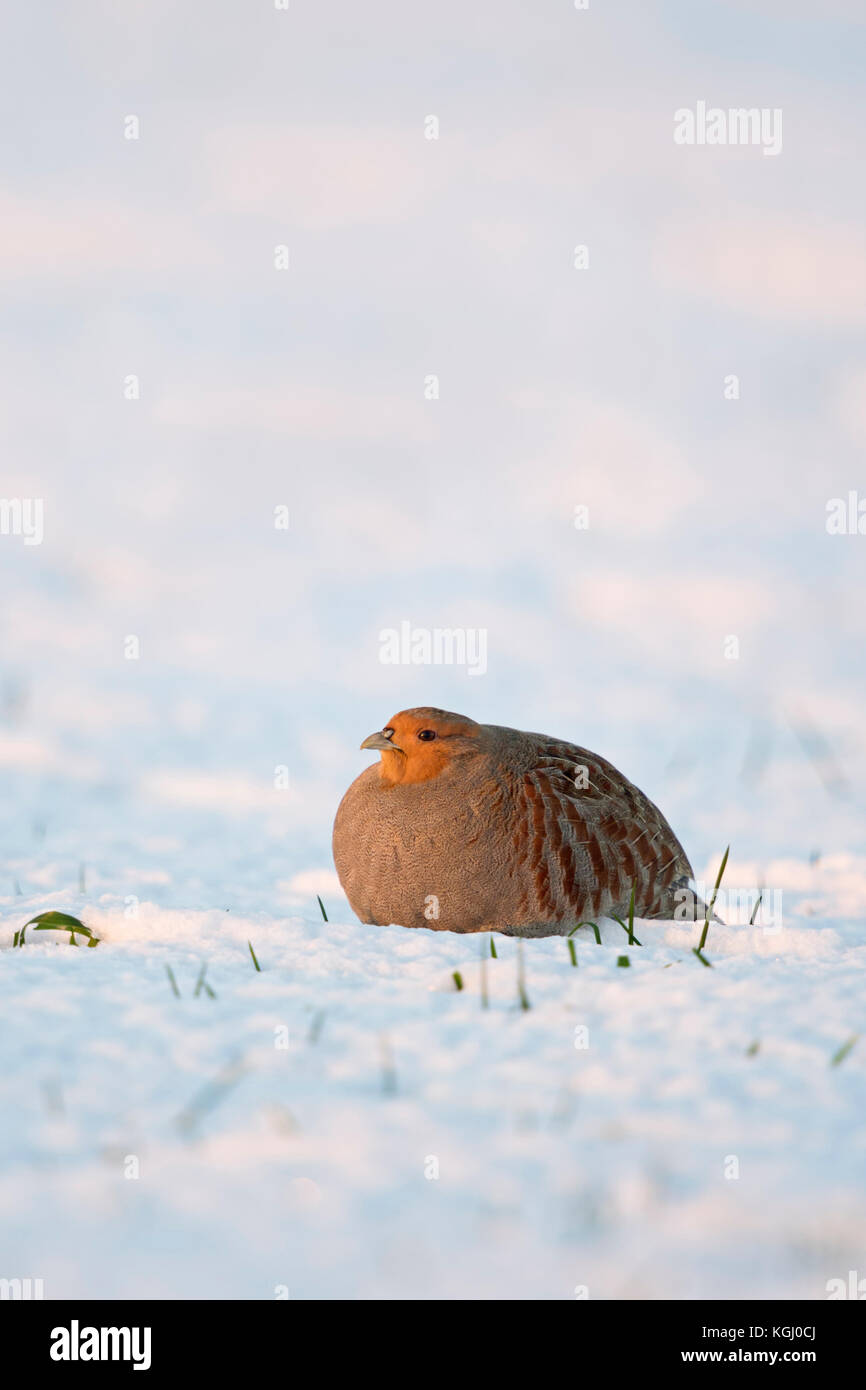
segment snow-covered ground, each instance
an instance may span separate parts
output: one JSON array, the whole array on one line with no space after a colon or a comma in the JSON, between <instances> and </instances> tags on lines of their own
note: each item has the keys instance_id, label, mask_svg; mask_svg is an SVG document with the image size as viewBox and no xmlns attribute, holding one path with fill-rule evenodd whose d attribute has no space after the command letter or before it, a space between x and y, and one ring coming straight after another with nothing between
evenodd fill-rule
<instances>
[{"instance_id":1,"label":"snow-covered ground","mask_svg":"<svg viewBox=\"0 0 866 1390\"><path fill-rule=\"evenodd\" d=\"M0 1218L3 1276L43 1278L47 1297L576 1297L826 1297L826 1281L865 1267L866 1045L857 1043L836 1066L832 1057L863 1025L866 955L860 924L787 912L782 929L711 925L705 969L692 953L695 927L636 922L637 947L615 922L602 923L603 945L581 928L575 969L564 940L516 941L472 936L362 926L354 922L327 869L300 871L241 911L243 889L194 911L153 902L156 868L139 868L137 882L77 885L77 866L59 854L51 871L44 848L13 865L23 893L0 899L0 1007L3 1065L0 1081ZM76 913L102 937L97 949L72 949L63 937L32 935L22 951L10 948L14 928L52 906ZM845 862L802 869L829 902L862 866ZM132 863L184 861L166 833L124 845ZM258 858L259 883L274 883L267 845ZM517 996L521 948L528 1010ZM322 921L316 891L336 920ZM212 995L196 987L203 964Z\"/></svg>"}]
</instances>

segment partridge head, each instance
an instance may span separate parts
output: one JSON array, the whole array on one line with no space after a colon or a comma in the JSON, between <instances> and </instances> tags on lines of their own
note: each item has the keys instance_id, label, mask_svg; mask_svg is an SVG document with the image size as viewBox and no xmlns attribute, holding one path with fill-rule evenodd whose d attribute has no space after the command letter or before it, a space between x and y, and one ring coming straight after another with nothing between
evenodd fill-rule
<instances>
[{"instance_id":1,"label":"partridge head","mask_svg":"<svg viewBox=\"0 0 866 1390\"><path fill-rule=\"evenodd\" d=\"M338 808L332 840L339 878L355 913L363 922L466 932L494 930L516 935L565 934L582 921L626 912L634 886L636 915L646 917L694 916L701 907L688 885L693 872L684 851L660 810L635 786L600 755L560 739L487 724L430 706L403 710L360 745L381 756L352 783Z\"/></svg>"}]
</instances>

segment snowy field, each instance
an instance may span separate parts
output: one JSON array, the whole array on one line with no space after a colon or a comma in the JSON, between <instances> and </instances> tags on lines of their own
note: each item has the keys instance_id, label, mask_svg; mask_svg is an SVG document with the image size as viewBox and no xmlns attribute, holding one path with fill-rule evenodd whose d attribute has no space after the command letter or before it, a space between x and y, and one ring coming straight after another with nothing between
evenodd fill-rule
<instances>
[{"instance_id":1,"label":"snowy field","mask_svg":"<svg viewBox=\"0 0 866 1390\"><path fill-rule=\"evenodd\" d=\"M827 1281L862 1267L866 1242L864 1044L832 1060L863 1023L866 957L861 923L832 915L865 869L848 861L770 866L775 879L800 879L782 929L711 925L705 969L691 952L699 927L636 922L637 947L614 921L577 933L577 968L560 938L522 943L526 1009L519 1006L517 942L490 938L358 925L322 864L274 880L279 844L242 851L257 889L182 882L184 855L165 824L135 838L113 826L98 849L116 873L79 867L45 829L42 849L9 864L22 893L0 899L0 1004L4 1062L0 1084L0 1208L4 1274L43 1278L47 1297L565 1298L826 1297ZM51 907L76 913L102 938L97 949L72 949L62 936L31 935L23 950L11 950L13 929ZM221 834L225 847L237 839L215 815L186 825L191 843ZM165 906L158 899L185 897L201 907Z\"/></svg>"}]
</instances>

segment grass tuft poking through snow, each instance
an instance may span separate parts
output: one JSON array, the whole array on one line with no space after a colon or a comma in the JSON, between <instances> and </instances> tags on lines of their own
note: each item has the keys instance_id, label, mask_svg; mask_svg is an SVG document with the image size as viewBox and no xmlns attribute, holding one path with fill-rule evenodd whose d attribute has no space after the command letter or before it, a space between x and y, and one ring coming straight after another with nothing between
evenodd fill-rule
<instances>
[{"instance_id":1,"label":"grass tuft poking through snow","mask_svg":"<svg viewBox=\"0 0 866 1390\"><path fill-rule=\"evenodd\" d=\"M707 906L705 919L698 947L694 949L695 953L705 965L709 964L702 955L706 942L711 918L719 889L729 855L730 846L728 846L723 855L710 900Z\"/></svg>"},{"instance_id":2,"label":"grass tuft poking through snow","mask_svg":"<svg viewBox=\"0 0 866 1390\"><path fill-rule=\"evenodd\" d=\"M526 985L524 950L524 941L518 937L517 946L517 988L518 998L521 1010L527 1011L531 1008Z\"/></svg>"},{"instance_id":3,"label":"grass tuft poking through snow","mask_svg":"<svg viewBox=\"0 0 866 1390\"><path fill-rule=\"evenodd\" d=\"M586 926L591 928L594 934L596 942L600 947L603 944L601 934L598 926L595 922L587 921L579 922L569 935L570 936L582 926Z\"/></svg>"},{"instance_id":4,"label":"grass tuft poking through snow","mask_svg":"<svg viewBox=\"0 0 866 1390\"><path fill-rule=\"evenodd\" d=\"M14 933L13 946L21 947L25 946L25 934L28 927L33 926L35 931L60 930L69 931L69 944L77 947L76 933L85 936L88 940L88 947L97 947L100 939L79 919L67 913L56 911L47 911L33 917L19 930Z\"/></svg>"},{"instance_id":5,"label":"grass tuft poking through snow","mask_svg":"<svg viewBox=\"0 0 866 1390\"><path fill-rule=\"evenodd\" d=\"M618 916L613 915L613 919L627 932L629 946L635 945L640 946L643 944L636 938L634 932L635 890L634 883L631 890L627 923L623 922Z\"/></svg>"},{"instance_id":6,"label":"grass tuft poking through snow","mask_svg":"<svg viewBox=\"0 0 866 1390\"><path fill-rule=\"evenodd\" d=\"M831 1059L831 1066L835 1067L840 1065L847 1057L851 1053L859 1038L859 1034L854 1034L834 1053Z\"/></svg>"}]
</instances>

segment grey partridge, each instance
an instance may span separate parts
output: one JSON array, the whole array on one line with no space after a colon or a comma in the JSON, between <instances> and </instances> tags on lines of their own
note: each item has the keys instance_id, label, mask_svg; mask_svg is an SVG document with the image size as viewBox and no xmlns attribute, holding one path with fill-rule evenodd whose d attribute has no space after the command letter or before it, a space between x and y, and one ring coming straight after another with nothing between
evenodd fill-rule
<instances>
[{"instance_id":1,"label":"grey partridge","mask_svg":"<svg viewBox=\"0 0 866 1390\"><path fill-rule=\"evenodd\" d=\"M477 722L440 709L423 707L397 713L383 730L366 737L360 748L380 751L381 761L362 772L343 797L334 823L333 854L340 881L352 907L362 922L465 932L494 930L512 935L540 936L566 934L580 922L627 913L633 886L636 916L647 918L692 918L704 908L688 885L693 873L685 852L659 809L626 777L599 755L560 739Z\"/></svg>"}]
</instances>

